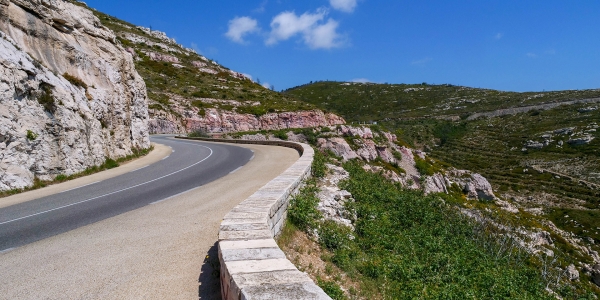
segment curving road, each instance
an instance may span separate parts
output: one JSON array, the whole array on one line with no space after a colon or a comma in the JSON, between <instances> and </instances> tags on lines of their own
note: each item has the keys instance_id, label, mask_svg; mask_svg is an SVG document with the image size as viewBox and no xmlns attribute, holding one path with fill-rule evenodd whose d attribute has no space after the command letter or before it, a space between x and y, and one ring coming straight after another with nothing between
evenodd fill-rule
<instances>
[{"instance_id":1,"label":"curving road","mask_svg":"<svg viewBox=\"0 0 600 300\"><path fill-rule=\"evenodd\" d=\"M0 209L0 252L6 251L118 215L157 202L198 187L222 177L246 164L253 156L252 150L230 145L205 143L172 139L166 136L153 136L152 141L172 147L173 153L161 161L123 175L64 192Z\"/></svg>"},{"instance_id":2,"label":"curving road","mask_svg":"<svg viewBox=\"0 0 600 300\"><path fill-rule=\"evenodd\" d=\"M109 179L104 174L101 182L54 196L76 195L89 188L96 196L76 199L64 199L64 206L107 194L96 189L108 182L114 183L113 192L169 174L194 164L210 155L209 147L214 153L206 160L171 176L177 176L177 180L167 177L135 188L142 196L131 193L132 189L61 209L40 215L8 223L1 227L27 221L42 224L53 219L61 220L61 216L91 205L100 211L87 211L89 217L101 219L95 215L104 214L105 219L93 223L83 220L81 224L91 223L58 235L60 229L52 236L0 253L0 299L220 299L220 290L216 244L219 226L223 216L238 204L292 165L299 157L296 151L288 148L256 145L230 145L173 140L154 136L153 141L171 146L176 151L161 162L160 157L171 152L167 147L160 147L148 156L159 162L148 167L129 173L122 172L145 166L144 158L108 172L119 171L124 177ZM0 211L11 209L23 217L46 210L25 210L32 203L47 204L31 197L21 199L0 199ZM115 205L125 207L121 214L106 207L120 193L124 195ZM67 189L73 188L72 181L59 185ZM15 205L3 207L3 200ZM3 214L3 220L16 219ZM52 233L54 228L39 228ZM86 183L95 181L93 174ZM151 177L144 177L149 173L156 173ZM121 202L134 201L128 205ZM14 210L19 206L24 210ZM71 223L63 219L67 226ZM220 178L210 182L211 178ZM245 162L241 169L236 169Z\"/></svg>"}]
</instances>

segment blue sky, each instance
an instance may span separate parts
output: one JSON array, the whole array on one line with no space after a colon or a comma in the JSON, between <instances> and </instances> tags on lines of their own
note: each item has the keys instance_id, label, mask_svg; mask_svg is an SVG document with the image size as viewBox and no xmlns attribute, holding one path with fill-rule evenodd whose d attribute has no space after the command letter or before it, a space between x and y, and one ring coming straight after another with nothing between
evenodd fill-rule
<instances>
[{"instance_id":1,"label":"blue sky","mask_svg":"<svg viewBox=\"0 0 600 300\"><path fill-rule=\"evenodd\" d=\"M161 1L121 0L87 0L88 6L135 24L163 31L185 46L195 48L202 54L233 70L248 74L272 85L279 90L317 80L336 80L341 81L366 80L382 83L443 83L515 91L531 91L600 88L600 1L592 0L565 1L551 0L482 0L464 1L430 0L407 1L345 0L310 0L298 1L284 0L204 1L182 0Z\"/></svg>"}]
</instances>

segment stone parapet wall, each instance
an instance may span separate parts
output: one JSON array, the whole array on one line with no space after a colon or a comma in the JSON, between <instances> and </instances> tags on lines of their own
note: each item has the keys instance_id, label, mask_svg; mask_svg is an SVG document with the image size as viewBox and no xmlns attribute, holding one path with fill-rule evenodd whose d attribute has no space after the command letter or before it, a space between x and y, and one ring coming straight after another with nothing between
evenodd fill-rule
<instances>
[{"instance_id":1,"label":"stone parapet wall","mask_svg":"<svg viewBox=\"0 0 600 300\"><path fill-rule=\"evenodd\" d=\"M297 150L301 156L290 168L268 183L233 209L223 218L219 233L219 257L221 266L220 273L222 298L228 300L251 299L331 299L311 279L307 274L298 270L287 258L274 239L284 227L290 197L297 193L302 183L310 174L314 151L309 145L298 143L279 141L250 141L195 138L184 138L196 140L245 144L257 144L289 147Z\"/></svg>"}]
</instances>

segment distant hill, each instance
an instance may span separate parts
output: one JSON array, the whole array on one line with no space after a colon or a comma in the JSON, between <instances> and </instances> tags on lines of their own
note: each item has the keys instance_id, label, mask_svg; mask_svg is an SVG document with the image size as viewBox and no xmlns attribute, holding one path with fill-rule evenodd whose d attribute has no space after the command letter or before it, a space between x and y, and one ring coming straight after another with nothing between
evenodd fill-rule
<instances>
[{"instance_id":1,"label":"distant hill","mask_svg":"<svg viewBox=\"0 0 600 300\"><path fill-rule=\"evenodd\" d=\"M558 102L576 99L600 98L600 89L592 90L575 90L548 92L534 92L518 93L451 85L447 84L440 85L418 84L382 84L322 81L296 87L284 91L285 94L299 98L306 102L342 115L349 121L360 122L390 119L401 119L439 117L443 118L460 117L465 118L476 113L486 112L494 110Z\"/></svg>"}]
</instances>

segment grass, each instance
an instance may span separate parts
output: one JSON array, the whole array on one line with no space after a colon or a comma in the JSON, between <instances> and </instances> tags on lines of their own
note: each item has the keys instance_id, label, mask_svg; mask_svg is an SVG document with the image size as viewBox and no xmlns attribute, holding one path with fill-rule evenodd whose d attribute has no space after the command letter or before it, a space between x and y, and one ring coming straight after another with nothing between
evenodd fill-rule
<instances>
[{"instance_id":1,"label":"grass","mask_svg":"<svg viewBox=\"0 0 600 300\"><path fill-rule=\"evenodd\" d=\"M318 201L314 184L310 182L290 204L289 219L294 227L309 233L316 228L321 246L332 254L326 259L333 263L361 285L360 294L368 298L371 293L377 293L388 299L554 299L544 290L547 285L556 278L540 272L541 261L522 250L509 238L498 238L498 229L476 223L459 212L456 207L461 201L461 193L424 196L420 191L407 191L379 175L364 171L359 162L351 161L343 165L350 174L350 179L341 186L350 192L356 200L351 208L357 212L355 231L331 221L319 221L321 215L316 208ZM561 284L554 288L562 296L571 299L592 299L592 293L584 288ZM320 286L333 298L342 297L336 284L332 282L319 281Z\"/></svg>"},{"instance_id":2,"label":"grass","mask_svg":"<svg viewBox=\"0 0 600 300\"><path fill-rule=\"evenodd\" d=\"M117 167L121 164L132 160L138 158L145 156L153 150L155 146L152 146L147 149L138 149L136 148L132 149L133 153L124 157L114 159L106 157L103 164L90 167L81 172L69 175L59 174L53 180L47 181L41 180L35 176L33 185L23 189L16 189L0 192L0 198L6 197L25 192L42 188L51 185L67 181L86 176Z\"/></svg>"}]
</instances>

